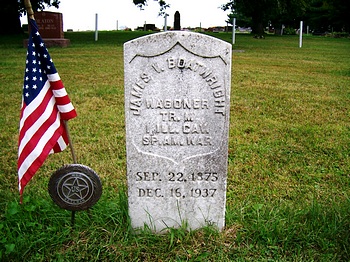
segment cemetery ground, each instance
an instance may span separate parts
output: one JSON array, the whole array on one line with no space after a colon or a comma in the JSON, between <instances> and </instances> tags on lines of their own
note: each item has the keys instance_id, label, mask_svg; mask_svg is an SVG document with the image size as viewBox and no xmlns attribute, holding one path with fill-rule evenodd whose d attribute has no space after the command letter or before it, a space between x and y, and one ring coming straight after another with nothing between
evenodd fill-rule
<instances>
[{"instance_id":1,"label":"cemetery ground","mask_svg":"<svg viewBox=\"0 0 350 262\"><path fill-rule=\"evenodd\" d=\"M0 37L0 80L1 92L0 125L1 146L0 159L0 261L350 261L350 54L350 39L304 36L303 47L299 49L297 36L270 36L259 40L247 35L237 35L233 50L245 50L233 53L226 220L226 228L220 233L209 225L201 230L187 231L185 222L179 230L170 228L167 233L156 235L145 229L135 234L130 226L127 211L123 68L123 42L144 34L143 32L100 32L98 42L94 42L93 32L74 32L64 35L72 41L68 48L50 48L50 54L79 115L68 123L78 162L90 167L98 173L103 183L103 194L98 203L88 212L77 212L74 229L71 225L71 214L55 205L47 192L50 175L64 164L73 163L68 149L59 154L51 154L25 189L23 205L19 205L19 196L17 188L17 146L19 117L26 51L22 46L22 37ZM228 33L213 34L229 42L232 35Z\"/></svg>"}]
</instances>

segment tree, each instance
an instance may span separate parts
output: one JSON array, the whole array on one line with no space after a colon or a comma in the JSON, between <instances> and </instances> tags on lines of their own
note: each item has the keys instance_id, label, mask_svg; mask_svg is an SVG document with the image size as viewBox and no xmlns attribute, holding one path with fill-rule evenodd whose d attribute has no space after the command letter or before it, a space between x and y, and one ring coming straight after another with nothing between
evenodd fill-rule
<instances>
[{"instance_id":1,"label":"tree","mask_svg":"<svg viewBox=\"0 0 350 262\"><path fill-rule=\"evenodd\" d=\"M269 21L279 22L279 23L283 20L289 21L301 16L305 13L307 3L306 0L232 0L222 6L223 11L230 10L236 15L243 17L250 18L251 20L252 33L260 36L264 34L264 26L268 24Z\"/></svg>"},{"instance_id":2,"label":"tree","mask_svg":"<svg viewBox=\"0 0 350 262\"><path fill-rule=\"evenodd\" d=\"M15 34L22 33L21 25L20 20L21 14L26 13L23 0L2 0L0 7L1 16L0 17L0 21L2 25L0 28L0 35L9 34ZM58 8L60 1L58 0L31 0L32 7L34 11L43 10L47 6L53 6Z\"/></svg>"},{"instance_id":3,"label":"tree","mask_svg":"<svg viewBox=\"0 0 350 262\"><path fill-rule=\"evenodd\" d=\"M332 1L328 0L328 2L333 4L332 8L330 11L330 17L332 25L336 31L341 31L350 32L350 21L349 17L350 11L350 1L348 0L334 0Z\"/></svg>"},{"instance_id":4,"label":"tree","mask_svg":"<svg viewBox=\"0 0 350 262\"><path fill-rule=\"evenodd\" d=\"M284 0L282 1L278 1L279 4L273 15L270 19L271 22L276 25L280 26L283 24L288 27L294 28L298 28L301 20L304 20L305 16L307 10L309 5L309 1L307 0Z\"/></svg>"},{"instance_id":5,"label":"tree","mask_svg":"<svg viewBox=\"0 0 350 262\"><path fill-rule=\"evenodd\" d=\"M16 1L12 0L3 0L0 6L1 15L0 17L0 21L2 25L0 28L0 33L1 35L6 34L16 34L21 32L20 15L20 3Z\"/></svg>"},{"instance_id":6,"label":"tree","mask_svg":"<svg viewBox=\"0 0 350 262\"><path fill-rule=\"evenodd\" d=\"M232 0L222 6L223 11L230 10L237 15L239 14L249 18L251 18L252 26L251 24L252 29L252 33L259 35L264 35L264 24L267 23L269 14L270 14L272 9L274 0Z\"/></svg>"},{"instance_id":7,"label":"tree","mask_svg":"<svg viewBox=\"0 0 350 262\"><path fill-rule=\"evenodd\" d=\"M251 27L252 23L252 21L251 17L248 17L240 13L237 13L235 10L227 15L227 20L225 22L229 24L233 24L233 18L236 18L236 24L240 26L241 27Z\"/></svg>"},{"instance_id":8,"label":"tree","mask_svg":"<svg viewBox=\"0 0 350 262\"><path fill-rule=\"evenodd\" d=\"M322 32L335 30L333 31L342 32L342 31L349 32L350 30L350 21L349 17L350 11L350 2L347 0L313 0L310 4L307 14L306 18L308 22L312 29Z\"/></svg>"}]
</instances>

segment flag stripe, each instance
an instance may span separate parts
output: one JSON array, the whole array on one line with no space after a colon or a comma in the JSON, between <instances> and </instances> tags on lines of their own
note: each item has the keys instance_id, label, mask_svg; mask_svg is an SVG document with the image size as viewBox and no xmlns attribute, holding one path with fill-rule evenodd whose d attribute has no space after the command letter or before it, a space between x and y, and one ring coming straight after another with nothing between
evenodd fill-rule
<instances>
[{"instance_id":1,"label":"flag stripe","mask_svg":"<svg viewBox=\"0 0 350 262\"><path fill-rule=\"evenodd\" d=\"M53 87L53 91L54 95L57 99L60 98L65 98L67 95L66 91L64 90L66 89L54 89ZM51 85L53 84L51 81Z\"/></svg>"},{"instance_id":2,"label":"flag stripe","mask_svg":"<svg viewBox=\"0 0 350 262\"><path fill-rule=\"evenodd\" d=\"M51 141L56 139L57 140L60 135L59 131L58 133L60 127L60 123L58 115L56 113L56 119L54 119L53 124L46 130L45 135L46 136L41 136L38 140L34 142L30 145L31 147L25 149L27 150L23 150L26 155L21 156L19 160L19 170L21 173L25 173L33 164L37 159L40 154L40 153L47 144L52 144L52 148L56 142L57 141ZM28 149L32 150L31 151L27 151ZM51 138L55 136L55 139ZM49 153L48 151L47 154Z\"/></svg>"},{"instance_id":3,"label":"flag stripe","mask_svg":"<svg viewBox=\"0 0 350 262\"><path fill-rule=\"evenodd\" d=\"M67 104L69 105L59 106L59 105L57 106L59 111L62 113L62 114L71 112L73 108L72 104Z\"/></svg>"},{"instance_id":4,"label":"flag stripe","mask_svg":"<svg viewBox=\"0 0 350 262\"><path fill-rule=\"evenodd\" d=\"M42 153L38 152L38 157L31 164L26 170L25 173L23 170L19 171L19 175L21 172L22 176L20 177L19 184L19 188L20 194L23 194L23 190L26 185L43 163L49 153L50 149L51 147L52 149L52 145L51 143L47 143L43 148L41 152ZM52 140L58 139L58 135L56 133L52 138Z\"/></svg>"},{"instance_id":5,"label":"flag stripe","mask_svg":"<svg viewBox=\"0 0 350 262\"><path fill-rule=\"evenodd\" d=\"M66 132L63 132L62 136L59 138L57 142L55 147L53 148L54 152L58 152L62 151L67 147L68 143L68 138L66 134Z\"/></svg>"},{"instance_id":6,"label":"flag stripe","mask_svg":"<svg viewBox=\"0 0 350 262\"><path fill-rule=\"evenodd\" d=\"M55 82L61 80L58 73L56 72L57 73L49 74L47 76L49 81L51 82Z\"/></svg>"},{"instance_id":7,"label":"flag stripe","mask_svg":"<svg viewBox=\"0 0 350 262\"><path fill-rule=\"evenodd\" d=\"M23 139L27 133L27 135L30 139L31 134L35 133L34 131L30 131L30 130L34 130L38 126L40 126L42 122L39 122L45 120L45 116L47 115L48 110L53 108L52 101L53 97L49 88L43 98L42 96L42 100L40 105L36 107L31 106L33 103L23 109L23 115L20 126L20 136L19 138L22 144L24 143ZM44 93L45 90L41 91ZM50 108L47 107L50 105ZM50 103L51 100L51 105ZM21 151L20 149L19 152Z\"/></svg>"},{"instance_id":8,"label":"flag stripe","mask_svg":"<svg viewBox=\"0 0 350 262\"><path fill-rule=\"evenodd\" d=\"M49 128L53 125L57 125L58 121L58 126L60 123L59 119L57 120L57 108L55 111L55 108L51 108L48 106L45 111L41 116L37 122L33 125L27 131L28 135L26 136L22 139L23 143L21 143L19 149L20 155L18 161L19 164L22 164L22 160L23 162L25 156L31 153L32 149L36 147L37 143L41 140L43 136L49 136L53 134L49 133ZM42 121L40 126L39 124L38 126L39 121ZM53 97L50 102L54 101ZM58 128L57 126L56 129Z\"/></svg>"},{"instance_id":9,"label":"flag stripe","mask_svg":"<svg viewBox=\"0 0 350 262\"><path fill-rule=\"evenodd\" d=\"M47 81L43 87L43 89L33 101L33 102L28 105L27 106L24 102L22 105L22 110L20 122L20 130L22 129L25 121L29 118L28 122L29 121L33 122L35 119L35 117L32 118L34 119L30 119L31 114L32 115L40 115L44 110L45 109L43 105L48 102L48 101L51 97L50 98L50 94L46 93L50 90L50 85L48 81ZM49 95L46 97L44 96ZM27 124L30 125L30 123Z\"/></svg>"}]
</instances>

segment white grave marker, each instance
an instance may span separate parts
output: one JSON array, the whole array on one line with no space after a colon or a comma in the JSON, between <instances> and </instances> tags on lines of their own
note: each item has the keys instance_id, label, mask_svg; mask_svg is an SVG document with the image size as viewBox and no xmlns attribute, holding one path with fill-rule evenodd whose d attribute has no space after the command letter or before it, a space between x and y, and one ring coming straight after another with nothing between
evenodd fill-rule
<instances>
[{"instance_id":1,"label":"white grave marker","mask_svg":"<svg viewBox=\"0 0 350 262\"><path fill-rule=\"evenodd\" d=\"M220 230L224 227L226 192L229 116L231 73L231 44L206 35L195 33L174 31L149 35L124 43L125 97L128 197L130 218L133 228L142 228L145 224L157 233L168 227L179 227L185 222L191 230L211 224L217 226Z\"/></svg>"}]
</instances>

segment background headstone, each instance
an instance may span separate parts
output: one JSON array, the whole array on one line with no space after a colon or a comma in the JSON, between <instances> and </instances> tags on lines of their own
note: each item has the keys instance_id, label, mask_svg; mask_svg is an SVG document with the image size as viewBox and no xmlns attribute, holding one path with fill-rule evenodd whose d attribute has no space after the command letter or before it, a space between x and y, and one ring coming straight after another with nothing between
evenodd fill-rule
<instances>
[{"instance_id":1,"label":"background headstone","mask_svg":"<svg viewBox=\"0 0 350 262\"><path fill-rule=\"evenodd\" d=\"M35 20L39 29L39 32L45 43L46 47L57 46L65 47L70 44L70 40L64 38L63 25L63 18L62 13L43 11L34 13ZM27 38L24 42L24 47L27 47L28 41Z\"/></svg>"},{"instance_id":2,"label":"background headstone","mask_svg":"<svg viewBox=\"0 0 350 262\"><path fill-rule=\"evenodd\" d=\"M180 14L179 11L176 11L174 15L174 30L181 30Z\"/></svg>"},{"instance_id":3,"label":"background headstone","mask_svg":"<svg viewBox=\"0 0 350 262\"><path fill-rule=\"evenodd\" d=\"M206 35L188 32L171 31L151 35L132 40L124 44L125 96L127 167L129 213L133 227L138 228L146 225L156 232L161 231L168 227L180 227L184 222L191 230L211 224L221 229L224 225L226 189L231 71L231 44Z\"/></svg>"},{"instance_id":4,"label":"background headstone","mask_svg":"<svg viewBox=\"0 0 350 262\"><path fill-rule=\"evenodd\" d=\"M41 12L36 12L35 15L35 19L39 29L40 34L42 38L64 38L63 27L62 13L60 13L43 11Z\"/></svg>"}]
</instances>

